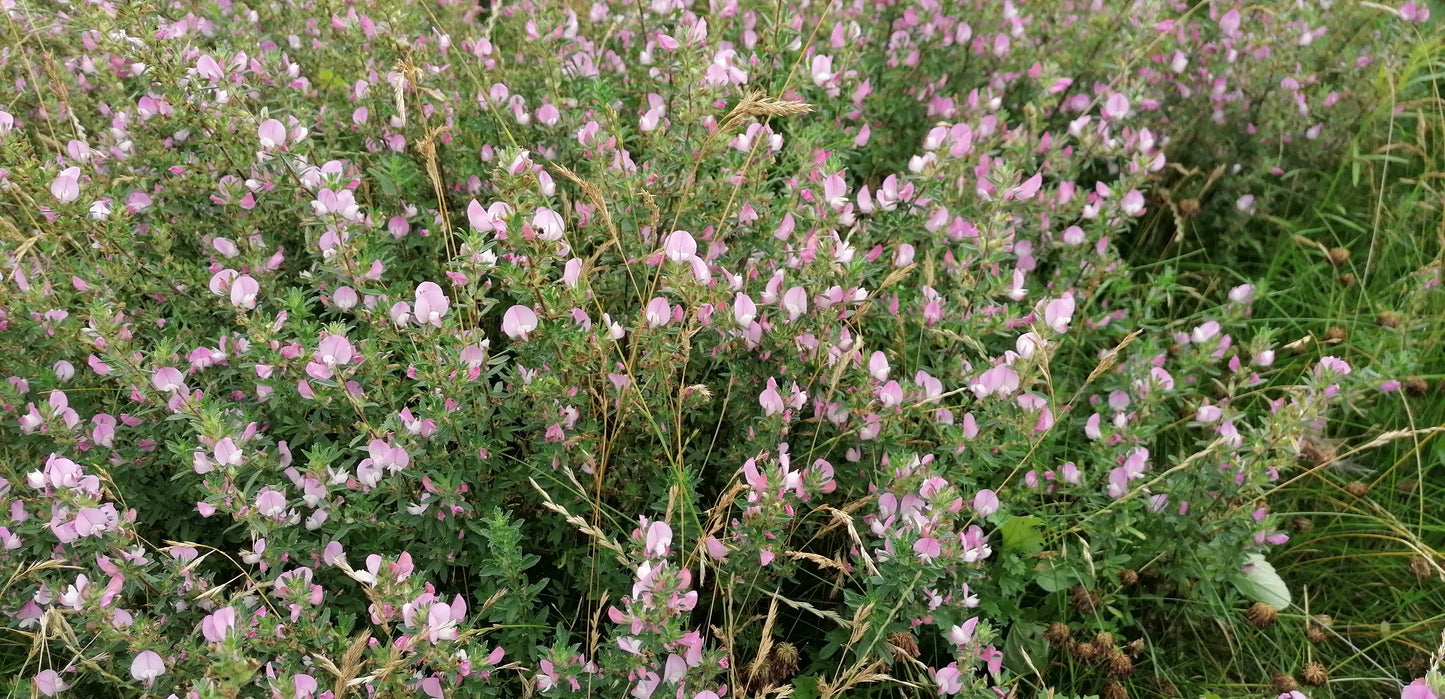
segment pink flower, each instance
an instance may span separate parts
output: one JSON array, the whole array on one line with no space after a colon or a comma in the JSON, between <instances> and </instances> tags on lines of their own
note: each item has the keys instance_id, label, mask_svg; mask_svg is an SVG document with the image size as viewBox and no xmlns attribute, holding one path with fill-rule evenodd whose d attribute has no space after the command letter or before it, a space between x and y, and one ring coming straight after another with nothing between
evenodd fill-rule
<instances>
[{"instance_id":1,"label":"pink flower","mask_svg":"<svg viewBox=\"0 0 1445 699\"><path fill-rule=\"evenodd\" d=\"M899 384L895 381L888 381L887 383L879 387L876 392L877 397L884 407L893 407L902 403L903 397L903 393Z\"/></svg>"},{"instance_id":2,"label":"pink flower","mask_svg":"<svg viewBox=\"0 0 1445 699\"><path fill-rule=\"evenodd\" d=\"M1046 346L1046 342L1034 332L1029 332L1021 335L1016 339L1015 346L1016 351L1021 358L1028 359L1034 356L1039 351Z\"/></svg>"},{"instance_id":3,"label":"pink flower","mask_svg":"<svg viewBox=\"0 0 1445 699\"><path fill-rule=\"evenodd\" d=\"M1117 92L1112 94L1106 101L1103 110L1103 115L1110 120L1117 120L1125 118L1130 113L1130 105L1128 99L1123 95Z\"/></svg>"},{"instance_id":4,"label":"pink flower","mask_svg":"<svg viewBox=\"0 0 1445 699\"><path fill-rule=\"evenodd\" d=\"M789 322L793 321L806 312L808 307L806 291L800 286L794 286L789 289L783 294L782 301L782 305L787 314Z\"/></svg>"},{"instance_id":5,"label":"pink flower","mask_svg":"<svg viewBox=\"0 0 1445 699\"><path fill-rule=\"evenodd\" d=\"M1062 298L1051 300L1045 305L1044 318L1046 325L1056 333L1065 333L1075 311L1076 304L1072 296L1066 296Z\"/></svg>"},{"instance_id":6,"label":"pink flower","mask_svg":"<svg viewBox=\"0 0 1445 699\"><path fill-rule=\"evenodd\" d=\"M38 673L34 679L36 687L41 694L48 697L54 697L70 687L55 670L47 669Z\"/></svg>"},{"instance_id":7,"label":"pink flower","mask_svg":"<svg viewBox=\"0 0 1445 699\"><path fill-rule=\"evenodd\" d=\"M962 674L957 668L955 663L938 670L934 674L934 680L938 687L938 691L939 695L954 695L959 693L963 689Z\"/></svg>"},{"instance_id":8,"label":"pink flower","mask_svg":"<svg viewBox=\"0 0 1445 699\"><path fill-rule=\"evenodd\" d=\"M1428 684L1425 678L1417 679L1404 688L1401 695L1401 699L1437 699L1437 695Z\"/></svg>"},{"instance_id":9,"label":"pink flower","mask_svg":"<svg viewBox=\"0 0 1445 699\"><path fill-rule=\"evenodd\" d=\"M1241 17L1238 10L1232 9L1219 18L1219 25L1222 32L1225 36L1232 38L1238 37L1241 23Z\"/></svg>"},{"instance_id":10,"label":"pink flower","mask_svg":"<svg viewBox=\"0 0 1445 699\"><path fill-rule=\"evenodd\" d=\"M538 239L551 242L563 239L565 229L565 224L560 214L546 207L540 207L533 216L532 226L537 232Z\"/></svg>"},{"instance_id":11,"label":"pink flower","mask_svg":"<svg viewBox=\"0 0 1445 699\"><path fill-rule=\"evenodd\" d=\"M916 541L912 548L913 552L925 563L929 562L940 555L942 551L940 542L932 537L923 537Z\"/></svg>"},{"instance_id":12,"label":"pink flower","mask_svg":"<svg viewBox=\"0 0 1445 699\"><path fill-rule=\"evenodd\" d=\"M203 635L208 642L215 643L223 642L236 625L236 610L231 607L224 607L205 617L202 622Z\"/></svg>"},{"instance_id":13,"label":"pink flower","mask_svg":"<svg viewBox=\"0 0 1445 699\"><path fill-rule=\"evenodd\" d=\"M268 151L284 144L286 139L286 128L281 122L275 119L267 119L258 126L257 134L262 149Z\"/></svg>"},{"instance_id":14,"label":"pink flower","mask_svg":"<svg viewBox=\"0 0 1445 699\"><path fill-rule=\"evenodd\" d=\"M208 285L211 292L217 295L225 295L229 293L230 286L239 273L237 271L227 268L219 271L212 275Z\"/></svg>"},{"instance_id":15,"label":"pink flower","mask_svg":"<svg viewBox=\"0 0 1445 699\"><path fill-rule=\"evenodd\" d=\"M320 362L329 368L333 368L351 363L354 357L354 352L351 344L345 335L328 335L320 341L315 357Z\"/></svg>"},{"instance_id":16,"label":"pink flower","mask_svg":"<svg viewBox=\"0 0 1445 699\"><path fill-rule=\"evenodd\" d=\"M214 58L208 55L203 54L197 59L196 66L197 74L201 77L206 79L213 85L222 80L225 74L222 68Z\"/></svg>"},{"instance_id":17,"label":"pink flower","mask_svg":"<svg viewBox=\"0 0 1445 699\"><path fill-rule=\"evenodd\" d=\"M409 321L411 316L411 306L405 302L397 302L390 307L389 314L392 322L399 327L406 325Z\"/></svg>"},{"instance_id":18,"label":"pink flower","mask_svg":"<svg viewBox=\"0 0 1445 699\"><path fill-rule=\"evenodd\" d=\"M906 267L913 263L916 252L914 246L905 243L900 245L895 254L893 263L895 268L899 268Z\"/></svg>"},{"instance_id":19,"label":"pink flower","mask_svg":"<svg viewBox=\"0 0 1445 699\"><path fill-rule=\"evenodd\" d=\"M349 286L342 286L335 291L332 296L333 303L339 308L343 310L349 310L357 305L359 299L356 290Z\"/></svg>"},{"instance_id":20,"label":"pink flower","mask_svg":"<svg viewBox=\"0 0 1445 699\"><path fill-rule=\"evenodd\" d=\"M682 263L689 262L696 254L697 246L695 241L688 231L679 230L671 233L665 240L664 249L666 256L675 263Z\"/></svg>"},{"instance_id":21,"label":"pink flower","mask_svg":"<svg viewBox=\"0 0 1445 699\"><path fill-rule=\"evenodd\" d=\"M236 244L228 238L222 237L217 237L212 239L212 247L218 253L227 258L234 258L240 255L240 251Z\"/></svg>"},{"instance_id":22,"label":"pink flower","mask_svg":"<svg viewBox=\"0 0 1445 699\"><path fill-rule=\"evenodd\" d=\"M777 389L777 384L775 378L769 378L765 389L759 396L759 403L764 410L765 416L769 417L782 412L785 408L783 400Z\"/></svg>"},{"instance_id":23,"label":"pink flower","mask_svg":"<svg viewBox=\"0 0 1445 699\"><path fill-rule=\"evenodd\" d=\"M231 285L230 298L233 305L240 308L252 309L256 308L256 297L259 292L259 283L253 278L248 275L242 275L233 280Z\"/></svg>"},{"instance_id":24,"label":"pink flower","mask_svg":"<svg viewBox=\"0 0 1445 699\"><path fill-rule=\"evenodd\" d=\"M441 318L448 312L450 302L438 284L428 281L418 285L415 291L414 306L415 321L419 324L429 324L439 328L442 324Z\"/></svg>"},{"instance_id":25,"label":"pink flower","mask_svg":"<svg viewBox=\"0 0 1445 699\"><path fill-rule=\"evenodd\" d=\"M1000 364L982 373L970 386L977 399L996 394L1005 398L1018 390L1020 384L1017 372L1006 364Z\"/></svg>"},{"instance_id":26,"label":"pink flower","mask_svg":"<svg viewBox=\"0 0 1445 699\"><path fill-rule=\"evenodd\" d=\"M572 258L564 265L563 282L568 288L575 288L578 286L583 268L583 261L579 258Z\"/></svg>"},{"instance_id":27,"label":"pink flower","mask_svg":"<svg viewBox=\"0 0 1445 699\"><path fill-rule=\"evenodd\" d=\"M137 655L132 662L130 669L132 677L150 687L156 678L166 673L164 662L160 655L153 651L147 650Z\"/></svg>"},{"instance_id":28,"label":"pink flower","mask_svg":"<svg viewBox=\"0 0 1445 699\"><path fill-rule=\"evenodd\" d=\"M1426 5L1412 0L1403 4L1397 11L1400 18L1405 21L1424 22L1428 21L1430 17L1430 11ZM1429 698L1434 699L1434 695L1432 693ZM1410 696L1403 699L1412 699Z\"/></svg>"},{"instance_id":29,"label":"pink flower","mask_svg":"<svg viewBox=\"0 0 1445 699\"><path fill-rule=\"evenodd\" d=\"M175 393L182 393L186 392L184 377L179 370L171 367L163 367L155 372L152 377L151 384L159 391Z\"/></svg>"},{"instance_id":30,"label":"pink flower","mask_svg":"<svg viewBox=\"0 0 1445 699\"><path fill-rule=\"evenodd\" d=\"M659 297L654 297L649 303L645 311L645 319L649 328L654 328L668 323L672 316L671 307L665 298Z\"/></svg>"},{"instance_id":31,"label":"pink flower","mask_svg":"<svg viewBox=\"0 0 1445 699\"><path fill-rule=\"evenodd\" d=\"M948 634L949 640L957 646L964 646L972 642L979 619L978 617L972 617L966 621L961 625L956 625L951 628Z\"/></svg>"},{"instance_id":32,"label":"pink flower","mask_svg":"<svg viewBox=\"0 0 1445 699\"><path fill-rule=\"evenodd\" d=\"M309 674L296 674L292 678L295 699L311 699L315 694L319 686L317 680Z\"/></svg>"},{"instance_id":33,"label":"pink flower","mask_svg":"<svg viewBox=\"0 0 1445 699\"><path fill-rule=\"evenodd\" d=\"M468 222L473 231L480 232L491 232L496 230L496 222L490 212L478 202L473 199L468 206L467 210Z\"/></svg>"},{"instance_id":34,"label":"pink flower","mask_svg":"<svg viewBox=\"0 0 1445 699\"><path fill-rule=\"evenodd\" d=\"M1133 216L1137 216L1143 213L1145 209L1145 201L1142 193L1135 189L1125 194L1121 202L1121 209L1126 215Z\"/></svg>"},{"instance_id":35,"label":"pink flower","mask_svg":"<svg viewBox=\"0 0 1445 699\"><path fill-rule=\"evenodd\" d=\"M1346 362L1336 357L1331 356L1321 357L1315 369L1316 376L1323 376L1326 374L1337 374L1341 376L1347 375L1351 373L1351 366Z\"/></svg>"},{"instance_id":36,"label":"pink flower","mask_svg":"<svg viewBox=\"0 0 1445 699\"><path fill-rule=\"evenodd\" d=\"M647 529L644 553L648 556L661 558L666 556L673 536L671 528L664 522L654 522Z\"/></svg>"},{"instance_id":37,"label":"pink flower","mask_svg":"<svg viewBox=\"0 0 1445 699\"><path fill-rule=\"evenodd\" d=\"M883 381L887 380L890 370L889 362L883 352L879 351L875 351L870 356L868 364L869 373L875 379L879 381Z\"/></svg>"},{"instance_id":38,"label":"pink flower","mask_svg":"<svg viewBox=\"0 0 1445 699\"><path fill-rule=\"evenodd\" d=\"M461 610L454 610L453 605L438 602L431 605L428 611L428 616L426 628L428 640L433 643L443 640L454 640L458 638L456 627L462 616L458 611L464 611L464 602Z\"/></svg>"},{"instance_id":39,"label":"pink flower","mask_svg":"<svg viewBox=\"0 0 1445 699\"><path fill-rule=\"evenodd\" d=\"M735 320L739 326L744 327L751 325L756 316L757 309L756 305L750 297L746 294L740 292L735 296L733 312Z\"/></svg>"},{"instance_id":40,"label":"pink flower","mask_svg":"<svg viewBox=\"0 0 1445 699\"><path fill-rule=\"evenodd\" d=\"M284 495L280 492L267 487L262 490L258 495L256 503L256 508L262 516L274 519L280 519L285 516L287 501Z\"/></svg>"},{"instance_id":41,"label":"pink flower","mask_svg":"<svg viewBox=\"0 0 1445 699\"><path fill-rule=\"evenodd\" d=\"M79 180L81 172L78 167L69 167L62 171L60 175L53 180L50 186L50 191L55 198L62 203L70 203L79 198Z\"/></svg>"},{"instance_id":42,"label":"pink flower","mask_svg":"<svg viewBox=\"0 0 1445 699\"><path fill-rule=\"evenodd\" d=\"M823 86L833 79L834 75L832 68L832 57L824 54L814 55L811 64L811 76L815 85L819 86Z\"/></svg>"},{"instance_id":43,"label":"pink flower","mask_svg":"<svg viewBox=\"0 0 1445 699\"><path fill-rule=\"evenodd\" d=\"M502 331L511 338L527 340L529 334L538 328L538 318L535 312L529 307L518 305L514 305L505 312L502 321Z\"/></svg>"},{"instance_id":44,"label":"pink flower","mask_svg":"<svg viewBox=\"0 0 1445 699\"><path fill-rule=\"evenodd\" d=\"M999 498L993 490L989 489L979 490L973 500L973 507L980 517L989 517L998 511L999 507Z\"/></svg>"},{"instance_id":45,"label":"pink flower","mask_svg":"<svg viewBox=\"0 0 1445 699\"><path fill-rule=\"evenodd\" d=\"M710 558L720 561L726 559L730 552L723 543L715 537L709 536L705 541L706 550Z\"/></svg>"},{"instance_id":46,"label":"pink flower","mask_svg":"<svg viewBox=\"0 0 1445 699\"><path fill-rule=\"evenodd\" d=\"M222 465L231 466L238 466L242 464L244 459L242 450L236 446L233 440L229 437L225 437L218 441L215 446L213 451L216 462Z\"/></svg>"}]
</instances>

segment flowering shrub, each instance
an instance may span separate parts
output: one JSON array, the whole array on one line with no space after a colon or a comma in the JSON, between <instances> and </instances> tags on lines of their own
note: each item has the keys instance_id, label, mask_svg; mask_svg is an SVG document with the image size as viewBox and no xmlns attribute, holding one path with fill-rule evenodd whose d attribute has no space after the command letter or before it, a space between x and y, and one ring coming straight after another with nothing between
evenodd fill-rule
<instances>
[{"instance_id":1,"label":"flowering shrub","mask_svg":"<svg viewBox=\"0 0 1445 699\"><path fill-rule=\"evenodd\" d=\"M722 2L564 3L31 3L3 3L15 47L2 61L17 94L0 117L5 226L0 342L6 358L0 467L5 626L27 638L16 662L32 695L141 692L189 697L502 696L748 697L788 687L798 696L834 696L906 686L921 694L987 696L1049 684L1077 665L1117 695L1144 647L1111 640L1139 634L1151 596L1288 606L1264 558L1286 538L1262 498L1343 401L1366 401L1382 377L1326 354L1302 373L1278 370L1276 334L1248 320L1262 289L1248 283L1206 295L1198 313L1178 314L1170 271L1125 265L1118 245L1152 212L1229 224L1270 206L1263 183L1341 155L1375 63L1401 60L1425 9L1153 3ZM1175 201L1179 179L1215 166L1222 204Z\"/></svg>"}]
</instances>

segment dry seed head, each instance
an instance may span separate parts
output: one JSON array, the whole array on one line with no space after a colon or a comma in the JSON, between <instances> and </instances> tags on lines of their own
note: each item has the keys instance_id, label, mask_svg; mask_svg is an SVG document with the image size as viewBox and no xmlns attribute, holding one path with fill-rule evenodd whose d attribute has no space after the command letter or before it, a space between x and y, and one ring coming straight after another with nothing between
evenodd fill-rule
<instances>
[{"instance_id":1,"label":"dry seed head","mask_svg":"<svg viewBox=\"0 0 1445 699\"><path fill-rule=\"evenodd\" d=\"M1071 655L1078 661L1085 664L1093 664L1099 661L1103 656L1092 642L1087 643L1074 643L1070 645Z\"/></svg>"},{"instance_id":2,"label":"dry seed head","mask_svg":"<svg viewBox=\"0 0 1445 699\"><path fill-rule=\"evenodd\" d=\"M769 668L774 677L781 678L789 677L797 671L799 662L799 653L793 644L786 642L778 642L773 647L769 657Z\"/></svg>"},{"instance_id":3,"label":"dry seed head","mask_svg":"<svg viewBox=\"0 0 1445 699\"><path fill-rule=\"evenodd\" d=\"M1066 647L1072 642L1072 633L1068 625L1062 622L1054 622L1048 626L1044 634L1044 638L1049 642L1051 646L1057 648Z\"/></svg>"},{"instance_id":4,"label":"dry seed head","mask_svg":"<svg viewBox=\"0 0 1445 699\"><path fill-rule=\"evenodd\" d=\"M1401 322L1401 316L1397 313L1393 311L1383 311L1377 317L1376 321L1377 325L1388 328L1397 328Z\"/></svg>"},{"instance_id":5,"label":"dry seed head","mask_svg":"<svg viewBox=\"0 0 1445 699\"><path fill-rule=\"evenodd\" d=\"M1405 380L1402 384L1403 389L1406 394L1411 396L1418 397L1425 395L1429 388L1429 384L1426 379L1419 377L1413 377Z\"/></svg>"},{"instance_id":6,"label":"dry seed head","mask_svg":"<svg viewBox=\"0 0 1445 699\"><path fill-rule=\"evenodd\" d=\"M1344 491L1354 498L1362 498L1370 493L1370 486L1360 481L1353 481L1345 486Z\"/></svg>"},{"instance_id":7,"label":"dry seed head","mask_svg":"<svg viewBox=\"0 0 1445 699\"><path fill-rule=\"evenodd\" d=\"M1313 522L1308 517L1298 516L1290 520L1291 525L1297 532L1306 533L1313 531L1314 527Z\"/></svg>"},{"instance_id":8,"label":"dry seed head","mask_svg":"<svg viewBox=\"0 0 1445 699\"><path fill-rule=\"evenodd\" d=\"M1348 338L1348 333L1343 327L1335 326L1326 330L1324 335L1323 342L1336 344L1342 342Z\"/></svg>"},{"instance_id":9,"label":"dry seed head","mask_svg":"<svg viewBox=\"0 0 1445 699\"><path fill-rule=\"evenodd\" d=\"M1336 279L1338 285L1342 287L1347 288L1353 285L1356 279L1355 275L1351 273L1343 273L1338 275Z\"/></svg>"},{"instance_id":10,"label":"dry seed head","mask_svg":"<svg viewBox=\"0 0 1445 699\"><path fill-rule=\"evenodd\" d=\"M1097 647L1103 650L1112 650L1115 645L1115 638L1110 632L1098 632L1095 636L1092 642Z\"/></svg>"},{"instance_id":11,"label":"dry seed head","mask_svg":"<svg viewBox=\"0 0 1445 699\"><path fill-rule=\"evenodd\" d=\"M889 644L896 662L903 662L907 658L918 658L921 653L917 641L912 634L904 632L895 632L889 636Z\"/></svg>"},{"instance_id":12,"label":"dry seed head","mask_svg":"<svg viewBox=\"0 0 1445 699\"><path fill-rule=\"evenodd\" d=\"M1315 465L1323 465L1336 459L1337 453L1334 447L1326 441L1306 437L1301 440L1300 447L1300 457Z\"/></svg>"},{"instance_id":13,"label":"dry seed head","mask_svg":"<svg viewBox=\"0 0 1445 699\"><path fill-rule=\"evenodd\" d=\"M1110 680L1105 683L1103 690L1100 696L1103 699L1129 699L1129 695L1125 687L1117 682Z\"/></svg>"},{"instance_id":14,"label":"dry seed head","mask_svg":"<svg viewBox=\"0 0 1445 699\"><path fill-rule=\"evenodd\" d=\"M1347 263L1351 256L1351 252L1348 248L1340 247L1335 247L1328 250L1326 254L1327 261L1332 265L1338 267Z\"/></svg>"},{"instance_id":15,"label":"dry seed head","mask_svg":"<svg viewBox=\"0 0 1445 699\"><path fill-rule=\"evenodd\" d=\"M1302 668L1300 676L1301 681L1308 686L1317 687L1325 685L1329 679L1328 671L1323 665L1317 662L1309 662Z\"/></svg>"},{"instance_id":16,"label":"dry seed head","mask_svg":"<svg viewBox=\"0 0 1445 699\"><path fill-rule=\"evenodd\" d=\"M1108 655L1106 665L1106 671L1110 677L1121 679L1126 678L1132 675L1134 671L1134 666L1132 660L1123 652L1119 650L1114 650Z\"/></svg>"},{"instance_id":17,"label":"dry seed head","mask_svg":"<svg viewBox=\"0 0 1445 699\"><path fill-rule=\"evenodd\" d=\"M1131 587L1137 584L1139 580L1139 576L1137 572L1129 569L1119 571L1117 576L1121 586L1124 587Z\"/></svg>"},{"instance_id":18,"label":"dry seed head","mask_svg":"<svg viewBox=\"0 0 1445 699\"><path fill-rule=\"evenodd\" d=\"M1070 591L1070 596L1072 604L1078 609L1086 614L1093 614L1100 608L1102 601L1102 596L1098 591L1088 590L1081 586L1074 586Z\"/></svg>"},{"instance_id":19,"label":"dry seed head","mask_svg":"<svg viewBox=\"0 0 1445 699\"><path fill-rule=\"evenodd\" d=\"M1178 205L1179 213L1186 218L1192 218L1198 215L1202 209L1199 200L1190 198L1180 201Z\"/></svg>"},{"instance_id":20,"label":"dry seed head","mask_svg":"<svg viewBox=\"0 0 1445 699\"><path fill-rule=\"evenodd\" d=\"M1418 578L1428 578L1432 576L1432 571L1428 561L1424 557L1416 555L1410 558L1409 567L1411 574Z\"/></svg>"},{"instance_id":21,"label":"dry seed head","mask_svg":"<svg viewBox=\"0 0 1445 699\"><path fill-rule=\"evenodd\" d=\"M1141 657L1146 649L1145 643L1143 639L1136 639L1125 645L1125 650L1133 660Z\"/></svg>"},{"instance_id":22,"label":"dry seed head","mask_svg":"<svg viewBox=\"0 0 1445 699\"><path fill-rule=\"evenodd\" d=\"M1247 610L1245 615L1248 621L1254 626L1258 628L1265 628L1274 626L1277 622L1278 618L1278 613L1276 609L1269 605L1261 602L1256 602Z\"/></svg>"},{"instance_id":23,"label":"dry seed head","mask_svg":"<svg viewBox=\"0 0 1445 699\"><path fill-rule=\"evenodd\" d=\"M1287 674L1280 672L1273 672L1271 675L1271 682L1272 692L1281 694L1285 694L1297 690L1297 684L1294 678Z\"/></svg>"},{"instance_id":24,"label":"dry seed head","mask_svg":"<svg viewBox=\"0 0 1445 699\"><path fill-rule=\"evenodd\" d=\"M1307 626L1305 634L1307 638L1311 643L1316 644L1322 643L1328 640L1328 634L1322 627L1312 624Z\"/></svg>"}]
</instances>

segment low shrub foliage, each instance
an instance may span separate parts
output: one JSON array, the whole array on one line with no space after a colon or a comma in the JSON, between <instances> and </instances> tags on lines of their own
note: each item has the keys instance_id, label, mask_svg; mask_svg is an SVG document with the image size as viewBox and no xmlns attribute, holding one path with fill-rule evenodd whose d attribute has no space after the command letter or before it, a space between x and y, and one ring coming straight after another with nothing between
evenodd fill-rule
<instances>
[{"instance_id":1,"label":"low shrub foliage","mask_svg":"<svg viewBox=\"0 0 1445 699\"><path fill-rule=\"evenodd\" d=\"M1129 242L1142 221L1228 232L1301 196L1277 183L1331 167L1351 149L1382 70L1406 62L1429 25L1425 7L1362 3L844 2L402 2L394 0L175 3L5 1L0 189L4 258L0 292L0 506L0 601L17 695L230 697L473 696L1009 696L1060 687L1112 697L1170 692L1167 669L1149 661L1177 601L1202 601L1264 625L1296 602L1267 559L1289 537L1264 497L1294 474L1318 466L1337 412L1391 397L1417 369L1409 353L1348 359L1250 319L1269 283L1239 277L1195 288L1166 264L1130 265ZM1441 303L1438 270L1404 280L1411 304ZM1206 181L1209 195L1182 196L1178 183Z\"/></svg>"}]
</instances>

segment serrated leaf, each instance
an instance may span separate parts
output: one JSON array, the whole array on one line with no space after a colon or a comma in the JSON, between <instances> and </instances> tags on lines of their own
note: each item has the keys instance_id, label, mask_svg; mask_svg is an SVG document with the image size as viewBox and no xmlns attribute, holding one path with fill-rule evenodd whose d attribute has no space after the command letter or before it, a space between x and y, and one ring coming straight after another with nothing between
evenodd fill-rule
<instances>
[{"instance_id":1,"label":"serrated leaf","mask_svg":"<svg viewBox=\"0 0 1445 699\"><path fill-rule=\"evenodd\" d=\"M1004 542L1004 549L1026 555L1036 553L1043 549L1044 541L1041 530L1043 522L1040 518L1029 516L1027 517L1013 517L1004 522L1000 529Z\"/></svg>"},{"instance_id":2,"label":"serrated leaf","mask_svg":"<svg viewBox=\"0 0 1445 699\"><path fill-rule=\"evenodd\" d=\"M790 696L794 699L816 699L820 697L819 686L819 679L812 676L802 676L792 679L792 685L793 691Z\"/></svg>"}]
</instances>

